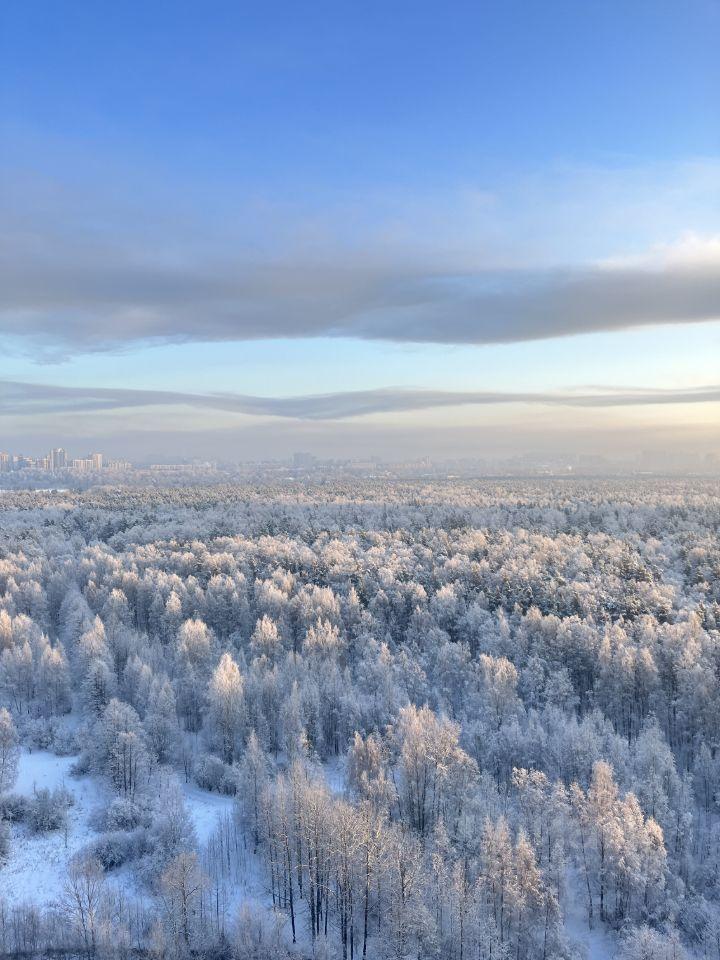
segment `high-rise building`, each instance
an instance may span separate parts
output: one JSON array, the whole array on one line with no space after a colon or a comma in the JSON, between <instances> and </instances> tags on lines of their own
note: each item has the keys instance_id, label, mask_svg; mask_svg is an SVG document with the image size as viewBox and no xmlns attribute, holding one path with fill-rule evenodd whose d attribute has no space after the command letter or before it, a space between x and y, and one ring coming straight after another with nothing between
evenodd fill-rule
<instances>
[{"instance_id":1,"label":"high-rise building","mask_svg":"<svg viewBox=\"0 0 720 960\"><path fill-rule=\"evenodd\" d=\"M99 452L90 453L86 457L70 459L63 447L52 448L46 456L36 457L30 457L15 453L0 452L0 473L26 469L55 473L67 470L82 472L99 472L104 470L109 463L105 459L104 454ZM130 468L125 463L122 468Z\"/></svg>"},{"instance_id":2,"label":"high-rise building","mask_svg":"<svg viewBox=\"0 0 720 960\"><path fill-rule=\"evenodd\" d=\"M51 451L50 457L51 467L52 471L61 471L67 468L67 456L65 450L62 448L56 448Z\"/></svg>"}]
</instances>

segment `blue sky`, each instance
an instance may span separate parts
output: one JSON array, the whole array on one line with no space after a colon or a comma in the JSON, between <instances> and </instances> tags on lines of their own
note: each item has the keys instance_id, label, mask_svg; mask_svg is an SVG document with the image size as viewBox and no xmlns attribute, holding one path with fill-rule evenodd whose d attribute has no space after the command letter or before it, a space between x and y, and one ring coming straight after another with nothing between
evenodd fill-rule
<instances>
[{"instance_id":1,"label":"blue sky","mask_svg":"<svg viewBox=\"0 0 720 960\"><path fill-rule=\"evenodd\" d=\"M0 202L5 236L0 299L0 382L26 384L22 400L0 391L0 446L34 448L55 437L69 447L91 443L125 455L242 452L247 456L280 455L302 445L323 453L520 453L526 450L627 453L639 444L697 452L720 449L718 401L653 401L651 391L686 391L717 384L720 355L720 57L720 2L628 2L320 3L44 2L5 3L0 14ZM192 398L217 393L270 398L400 390L374 413L346 398L330 413L246 413ZM646 390L642 404L564 405L566 393ZM77 410L60 409L32 392L31 384L77 389ZM525 397L515 402L489 402L488 391ZM454 391L479 394L453 406L446 396ZM144 390L142 405L122 399L127 389ZM112 399L81 394L91 388L113 389ZM153 400L152 391L174 391L174 403ZM437 407L427 405L427 390L445 394Z\"/></svg>"}]
</instances>

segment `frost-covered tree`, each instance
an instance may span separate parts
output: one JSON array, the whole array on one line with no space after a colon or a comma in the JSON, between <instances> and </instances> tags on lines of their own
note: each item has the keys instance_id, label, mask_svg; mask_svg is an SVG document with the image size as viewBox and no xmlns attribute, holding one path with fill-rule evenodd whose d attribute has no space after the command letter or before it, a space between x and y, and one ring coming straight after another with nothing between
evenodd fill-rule
<instances>
[{"instance_id":1,"label":"frost-covered tree","mask_svg":"<svg viewBox=\"0 0 720 960\"><path fill-rule=\"evenodd\" d=\"M213 746L217 748L225 762L231 764L237 755L242 739L244 720L244 700L243 696L244 682L238 666L229 653L224 653L211 677L208 689L208 714L207 727L209 740Z\"/></svg>"},{"instance_id":2,"label":"frost-covered tree","mask_svg":"<svg viewBox=\"0 0 720 960\"><path fill-rule=\"evenodd\" d=\"M167 677L152 680L148 694L147 709L143 725L147 736L148 744L158 762L166 763L172 760L176 755L180 738L175 692Z\"/></svg>"},{"instance_id":3,"label":"frost-covered tree","mask_svg":"<svg viewBox=\"0 0 720 960\"><path fill-rule=\"evenodd\" d=\"M200 866L197 856L194 852L182 852L170 862L161 875L159 883L166 921L175 956L183 956L189 953L199 931L202 896L208 884L208 879Z\"/></svg>"},{"instance_id":4,"label":"frost-covered tree","mask_svg":"<svg viewBox=\"0 0 720 960\"><path fill-rule=\"evenodd\" d=\"M101 913L105 882L102 868L96 860L86 857L81 857L70 861L61 899L62 909L71 924L79 933L84 950L89 957L96 954L100 935Z\"/></svg>"},{"instance_id":5,"label":"frost-covered tree","mask_svg":"<svg viewBox=\"0 0 720 960\"><path fill-rule=\"evenodd\" d=\"M12 716L6 708L2 707L0 711L0 795L7 791L11 790L17 777L20 752L19 739Z\"/></svg>"},{"instance_id":6,"label":"frost-covered tree","mask_svg":"<svg viewBox=\"0 0 720 960\"><path fill-rule=\"evenodd\" d=\"M94 748L95 757L100 770L108 776L115 789L125 797L132 799L147 780L150 761L145 732L136 711L126 703L112 698L103 712L101 719L96 725L96 737Z\"/></svg>"}]
</instances>

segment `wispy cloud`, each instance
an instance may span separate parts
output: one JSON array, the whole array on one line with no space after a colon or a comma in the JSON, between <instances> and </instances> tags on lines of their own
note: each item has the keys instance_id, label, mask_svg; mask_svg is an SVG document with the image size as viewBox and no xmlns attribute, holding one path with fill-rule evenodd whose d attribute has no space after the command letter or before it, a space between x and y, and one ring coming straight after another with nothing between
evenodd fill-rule
<instances>
[{"instance_id":1,"label":"wispy cloud","mask_svg":"<svg viewBox=\"0 0 720 960\"><path fill-rule=\"evenodd\" d=\"M689 389L618 389L600 387L576 392L517 392L445 391L395 388L289 397L264 397L225 393L205 394L165 391L86 387L70 387L0 380L0 416L44 416L65 413L107 413L124 409L186 407L246 415L309 421L345 420L374 414L397 413L447 407L519 404L579 408L607 408L720 402L720 384Z\"/></svg>"}]
</instances>

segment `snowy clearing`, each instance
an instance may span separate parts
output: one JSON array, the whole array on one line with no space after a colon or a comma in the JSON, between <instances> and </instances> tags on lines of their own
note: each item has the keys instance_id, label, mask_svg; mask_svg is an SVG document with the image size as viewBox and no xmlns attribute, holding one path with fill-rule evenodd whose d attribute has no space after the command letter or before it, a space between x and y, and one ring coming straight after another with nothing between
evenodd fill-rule
<instances>
[{"instance_id":1,"label":"snowy clearing","mask_svg":"<svg viewBox=\"0 0 720 960\"><path fill-rule=\"evenodd\" d=\"M194 822L198 840L201 845L205 844L215 829L223 814L232 813L234 804L234 797L216 794L203 789L192 783L184 783L182 788L188 810Z\"/></svg>"},{"instance_id":2,"label":"snowy clearing","mask_svg":"<svg viewBox=\"0 0 720 960\"><path fill-rule=\"evenodd\" d=\"M29 797L42 788L53 789L63 785L73 797L73 804L69 810L67 837L63 829L45 834L33 834L24 826L13 827L10 859L0 870L0 878L6 898L15 903L32 902L41 905L46 905L56 900L62 891L69 859L89 842L93 835L87 819L105 796L102 785L95 779L87 776L76 778L70 776L70 770L77 757L58 757L46 751L23 751L20 758L18 779L14 792Z\"/></svg>"}]
</instances>

